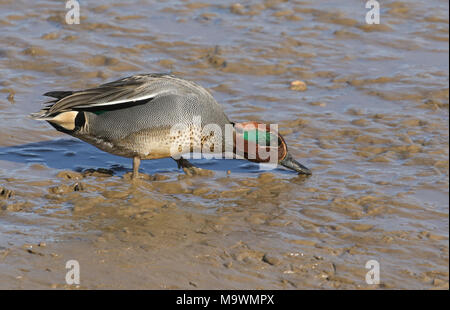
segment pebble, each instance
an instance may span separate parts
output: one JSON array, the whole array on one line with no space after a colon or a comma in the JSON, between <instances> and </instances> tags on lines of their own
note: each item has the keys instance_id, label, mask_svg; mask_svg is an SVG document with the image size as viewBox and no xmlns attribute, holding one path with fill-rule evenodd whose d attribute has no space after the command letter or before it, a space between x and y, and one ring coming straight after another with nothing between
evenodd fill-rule
<instances>
[{"instance_id":1,"label":"pebble","mask_svg":"<svg viewBox=\"0 0 450 310\"><path fill-rule=\"evenodd\" d=\"M0 198L6 199L11 198L14 194L15 193L11 190L9 190L5 188L0 186Z\"/></svg>"},{"instance_id":2,"label":"pebble","mask_svg":"<svg viewBox=\"0 0 450 310\"><path fill-rule=\"evenodd\" d=\"M281 260L277 257L266 253L262 258L262 261L271 265L279 265L281 264Z\"/></svg>"},{"instance_id":3,"label":"pebble","mask_svg":"<svg viewBox=\"0 0 450 310\"><path fill-rule=\"evenodd\" d=\"M305 82L298 80L291 82L291 86L290 88L291 90L300 91L302 92L307 90L307 86Z\"/></svg>"}]
</instances>

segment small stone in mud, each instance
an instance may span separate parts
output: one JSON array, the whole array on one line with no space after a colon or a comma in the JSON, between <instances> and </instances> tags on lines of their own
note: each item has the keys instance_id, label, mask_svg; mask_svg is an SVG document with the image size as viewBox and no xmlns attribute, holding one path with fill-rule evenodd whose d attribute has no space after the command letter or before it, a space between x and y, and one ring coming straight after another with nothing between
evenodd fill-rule
<instances>
[{"instance_id":1,"label":"small stone in mud","mask_svg":"<svg viewBox=\"0 0 450 310\"><path fill-rule=\"evenodd\" d=\"M291 86L290 89L293 90L298 91L302 91L302 92L307 90L307 86L305 82L298 80L291 82Z\"/></svg>"},{"instance_id":2,"label":"small stone in mud","mask_svg":"<svg viewBox=\"0 0 450 310\"><path fill-rule=\"evenodd\" d=\"M39 242L38 246L41 247L46 247L46 243L44 242Z\"/></svg>"},{"instance_id":3,"label":"small stone in mud","mask_svg":"<svg viewBox=\"0 0 450 310\"><path fill-rule=\"evenodd\" d=\"M112 170L103 168L94 169L90 168L83 171L83 173L82 173L84 177L88 176L103 177L109 177L114 175L114 173Z\"/></svg>"},{"instance_id":4,"label":"small stone in mud","mask_svg":"<svg viewBox=\"0 0 450 310\"><path fill-rule=\"evenodd\" d=\"M0 186L0 198L2 198L6 199L11 198L14 194L15 193L11 190L9 190L5 188Z\"/></svg>"},{"instance_id":5,"label":"small stone in mud","mask_svg":"<svg viewBox=\"0 0 450 310\"><path fill-rule=\"evenodd\" d=\"M281 260L277 257L266 253L262 258L262 261L270 265L274 265L276 266L281 264Z\"/></svg>"}]
</instances>

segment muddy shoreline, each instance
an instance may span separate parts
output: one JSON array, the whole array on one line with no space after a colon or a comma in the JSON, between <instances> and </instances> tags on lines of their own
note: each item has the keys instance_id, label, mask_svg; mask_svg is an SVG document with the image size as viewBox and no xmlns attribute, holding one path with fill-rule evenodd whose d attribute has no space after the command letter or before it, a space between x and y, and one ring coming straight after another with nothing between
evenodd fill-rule
<instances>
[{"instance_id":1,"label":"muddy shoreline","mask_svg":"<svg viewBox=\"0 0 450 310\"><path fill-rule=\"evenodd\" d=\"M383 1L382 24L370 27L364 23L365 7L357 0L334 6L325 1L245 1L241 3L169 1L145 5L140 1L83 3L80 25L66 25L64 5L57 1L32 2L0 0L0 223L0 289L408 289L448 289L449 172L448 3L444 1ZM308 179L283 169L260 171L257 165L244 161L198 160L193 162L209 172L200 176L185 175L172 159L141 162L144 179L130 182L131 161L104 153L87 144L54 131L49 125L27 118L46 100L41 94L51 90L82 89L130 75L148 72L168 72L194 81L209 89L231 120L277 123L294 157L315 172ZM79 260L81 284L76 286L65 284L66 261ZM366 262L373 259L380 263L380 285L366 284Z\"/></svg>"}]
</instances>

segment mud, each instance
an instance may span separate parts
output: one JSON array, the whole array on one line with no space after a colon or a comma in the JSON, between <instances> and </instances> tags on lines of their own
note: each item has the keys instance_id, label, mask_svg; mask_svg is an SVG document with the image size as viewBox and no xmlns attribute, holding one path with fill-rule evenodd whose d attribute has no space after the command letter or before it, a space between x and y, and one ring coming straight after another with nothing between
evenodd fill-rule
<instances>
[{"instance_id":1,"label":"mud","mask_svg":"<svg viewBox=\"0 0 450 310\"><path fill-rule=\"evenodd\" d=\"M444 1L382 1L381 25L365 25L365 5L353 0L336 5L323 1L294 1L192 2L172 0L164 2L114 1L81 2L80 25L65 24L65 5L60 1L33 2L0 0L0 221L0 288L86 289L131 288L248 289L448 289L449 171L448 3ZM46 123L33 121L26 116L40 109L46 91L84 88L141 72L170 72L208 87L233 121L260 121L278 124L293 156L314 171L311 177L300 176L283 169L261 171L256 164L238 160L192 160L201 170L181 171L171 159L141 162L142 179L131 181L131 160L104 153L89 145L58 133ZM66 261L79 260L81 285L66 285ZM374 259L380 263L380 285L365 283L366 261Z\"/></svg>"}]
</instances>

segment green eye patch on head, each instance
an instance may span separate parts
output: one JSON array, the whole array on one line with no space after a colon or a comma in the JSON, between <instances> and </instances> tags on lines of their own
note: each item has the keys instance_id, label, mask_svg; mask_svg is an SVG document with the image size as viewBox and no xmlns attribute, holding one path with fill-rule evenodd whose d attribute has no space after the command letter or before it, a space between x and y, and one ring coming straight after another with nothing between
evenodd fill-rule
<instances>
[{"instance_id":1,"label":"green eye patch on head","mask_svg":"<svg viewBox=\"0 0 450 310\"><path fill-rule=\"evenodd\" d=\"M278 145L278 141L277 136L269 132L256 129L252 129L254 130L245 130L243 136L246 141L254 142L259 145L263 145L268 146L270 145L272 140L272 145Z\"/></svg>"}]
</instances>

